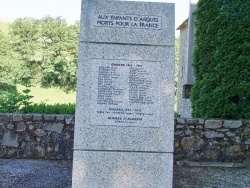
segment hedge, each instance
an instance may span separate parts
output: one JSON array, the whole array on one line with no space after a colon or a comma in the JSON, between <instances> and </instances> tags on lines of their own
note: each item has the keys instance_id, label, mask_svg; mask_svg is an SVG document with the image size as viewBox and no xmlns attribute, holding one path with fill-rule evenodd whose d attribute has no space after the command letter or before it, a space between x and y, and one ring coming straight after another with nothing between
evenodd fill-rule
<instances>
[{"instance_id":1,"label":"hedge","mask_svg":"<svg viewBox=\"0 0 250 188\"><path fill-rule=\"evenodd\" d=\"M250 118L250 0L200 0L197 5L197 8L195 13L196 19L195 27L196 28L194 54L193 55L193 63L195 78L195 82L193 86L191 94L192 110L192 115L195 117L210 118L224 118L229 119Z\"/></svg>"}]
</instances>

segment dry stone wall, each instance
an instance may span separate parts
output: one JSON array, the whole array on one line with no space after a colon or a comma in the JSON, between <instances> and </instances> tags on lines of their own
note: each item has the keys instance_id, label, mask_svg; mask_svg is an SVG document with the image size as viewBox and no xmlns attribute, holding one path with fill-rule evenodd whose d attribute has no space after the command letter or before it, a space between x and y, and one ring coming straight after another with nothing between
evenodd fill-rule
<instances>
[{"instance_id":1,"label":"dry stone wall","mask_svg":"<svg viewBox=\"0 0 250 188\"><path fill-rule=\"evenodd\" d=\"M52 159L73 159L74 117L71 115L54 115L32 114L0 114L0 158L29 158ZM175 161L185 160L185 159L193 161L210 161L233 162L240 162L244 160L247 153L250 152L250 120L239 120L201 119L177 118L174 125L175 129L174 156Z\"/></svg>"},{"instance_id":2,"label":"dry stone wall","mask_svg":"<svg viewBox=\"0 0 250 188\"><path fill-rule=\"evenodd\" d=\"M174 142L175 151L174 156L176 161L187 159L193 161L210 161L233 162L240 162L245 160L246 155L250 150L249 146L250 144L250 120L231 120L209 119L208 120L202 119L189 119L181 118L175 120L175 144Z\"/></svg>"},{"instance_id":3,"label":"dry stone wall","mask_svg":"<svg viewBox=\"0 0 250 188\"><path fill-rule=\"evenodd\" d=\"M55 159L72 159L73 153L72 147L73 149L74 123L74 116L68 115L53 115L31 114L0 114L0 157L7 158L32 158Z\"/></svg>"}]
</instances>

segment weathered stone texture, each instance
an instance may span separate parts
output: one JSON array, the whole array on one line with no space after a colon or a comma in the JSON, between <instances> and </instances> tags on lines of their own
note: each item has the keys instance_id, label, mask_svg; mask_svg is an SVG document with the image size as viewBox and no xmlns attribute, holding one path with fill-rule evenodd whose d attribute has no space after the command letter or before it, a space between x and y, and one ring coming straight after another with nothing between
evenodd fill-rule
<instances>
[{"instance_id":1,"label":"weathered stone texture","mask_svg":"<svg viewBox=\"0 0 250 188\"><path fill-rule=\"evenodd\" d=\"M64 121L65 117L64 115L56 115L56 120L59 121Z\"/></svg>"},{"instance_id":2,"label":"weathered stone texture","mask_svg":"<svg viewBox=\"0 0 250 188\"><path fill-rule=\"evenodd\" d=\"M205 134L206 138L222 138L225 136L223 135L225 134L214 131L205 131Z\"/></svg>"},{"instance_id":3,"label":"weathered stone texture","mask_svg":"<svg viewBox=\"0 0 250 188\"><path fill-rule=\"evenodd\" d=\"M26 126L24 122L19 122L17 125L17 129L15 129L19 132L25 131L26 130Z\"/></svg>"},{"instance_id":4,"label":"weathered stone texture","mask_svg":"<svg viewBox=\"0 0 250 188\"><path fill-rule=\"evenodd\" d=\"M202 149L202 147L203 147L205 143L204 140L198 137L184 137L181 141L181 146L183 149L198 150Z\"/></svg>"},{"instance_id":5,"label":"weathered stone texture","mask_svg":"<svg viewBox=\"0 0 250 188\"><path fill-rule=\"evenodd\" d=\"M41 121L42 119L42 115L38 114L35 114L33 117L33 121Z\"/></svg>"},{"instance_id":6,"label":"weathered stone texture","mask_svg":"<svg viewBox=\"0 0 250 188\"><path fill-rule=\"evenodd\" d=\"M73 153L73 139L74 121L73 123L74 116L66 115L57 115L27 114L5 114L0 114L0 157L11 158L32 158L55 159L72 159ZM71 120L67 125L64 121L66 116Z\"/></svg>"},{"instance_id":7,"label":"weathered stone texture","mask_svg":"<svg viewBox=\"0 0 250 188\"><path fill-rule=\"evenodd\" d=\"M246 140L245 143L245 144L250 145L250 138Z\"/></svg>"},{"instance_id":8,"label":"weathered stone texture","mask_svg":"<svg viewBox=\"0 0 250 188\"><path fill-rule=\"evenodd\" d=\"M53 121L55 119L55 115L46 115L45 117L44 115L44 120L49 121Z\"/></svg>"},{"instance_id":9,"label":"weathered stone texture","mask_svg":"<svg viewBox=\"0 0 250 188\"><path fill-rule=\"evenodd\" d=\"M227 120L226 121L225 120L223 125L225 128L229 128L234 129L238 128L242 126L242 121L237 121L229 120L231 121Z\"/></svg>"},{"instance_id":10,"label":"weathered stone texture","mask_svg":"<svg viewBox=\"0 0 250 188\"><path fill-rule=\"evenodd\" d=\"M222 127L222 120L206 120L205 123L205 128L208 129L217 129Z\"/></svg>"},{"instance_id":11,"label":"weathered stone texture","mask_svg":"<svg viewBox=\"0 0 250 188\"><path fill-rule=\"evenodd\" d=\"M22 115L20 114L14 114L13 116L13 120L14 122L18 121L22 121L23 119Z\"/></svg>"},{"instance_id":12,"label":"weathered stone texture","mask_svg":"<svg viewBox=\"0 0 250 188\"><path fill-rule=\"evenodd\" d=\"M174 157L175 161L183 160L186 159L196 161L223 161L240 162L244 160L246 153L250 151L250 133L249 120L220 120L208 119L210 120L199 119L197 124L196 120L187 122L187 119L182 118L178 118L175 122L175 145L174 143L175 150ZM190 122L194 122L190 124Z\"/></svg>"},{"instance_id":13,"label":"weathered stone texture","mask_svg":"<svg viewBox=\"0 0 250 188\"><path fill-rule=\"evenodd\" d=\"M4 114L0 113L0 121L8 121L6 122L10 121L11 115L7 114Z\"/></svg>"},{"instance_id":14,"label":"weathered stone texture","mask_svg":"<svg viewBox=\"0 0 250 188\"><path fill-rule=\"evenodd\" d=\"M16 134L13 132L7 131L3 136L1 145L5 146L14 147L18 147L19 143L18 145L18 139L17 134Z\"/></svg>"},{"instance_id":15,"label":"weathered stone texture","mask_svg":"<svg viewBox=\"0 0 250 188\"><path fill-rule=\"evenodd\" d=\"M43 118L48 115L35 114L34 116L39 117L32 120L33 116L21 115L23 117L13 115L22 121L13 121L12 116L12 114L0 114L0 157L11 158L15 157L22 158L33 158L56 159L72 159L73 151L74 123L74 116L64 115L56 115L53 121ZM249 120L236 121L236 123L232 120L225 120L227 127L226 129L225 122L222 127L216 129L212 128L205 128L205 123L207 120L200 119L199 122L204 122L203 125L194 121L193 124L187 123L187 119L176 119L175 124L174 157L175 161L186 159L196 161L224 161L239 162L245 159L246 152L250 152L250 131ZM67 118L67 122L63 121ZM36 119L42 119L39 121Z\"/></svg>"},{"instance_id":16,"label":"weathered stone texture","mask_svg":"<svg viewBox=\"0 0 250 188\"><path fill-rule=\"evenodd\" d=\"M48 123L50 124L45 124L43 129L46 131L54 132L61 133L63 129L64 124L60 123Z\"/></svg>"},{"instance_id":17,"label":"weathered stone texture","mask_svg":"<svg viewBox=\"0 0 250 188\"><path fill-rule=\"evenodd\" d=\"M73 120L73 116L68 116L66 117L65 118L65 122L67 125L71 124Z\"/></svg>"}]
</instances>

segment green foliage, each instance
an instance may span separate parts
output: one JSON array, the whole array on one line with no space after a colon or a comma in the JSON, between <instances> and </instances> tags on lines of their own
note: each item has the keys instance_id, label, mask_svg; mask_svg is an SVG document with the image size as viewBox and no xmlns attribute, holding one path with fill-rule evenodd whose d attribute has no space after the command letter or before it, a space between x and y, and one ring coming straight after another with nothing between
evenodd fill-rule
<instances>
[{"instance_id":1,"label":"green foliage","mask_svg":"<svg viewBox=\"0 0 250 188\"><path fill-rule=\"evenodd\" d=\"M31 86L30 82L26 82L25 86L26 88L22 91L23 93L21 96L21 106L22 104L21 110L22 112L26 112L29 107L31 106L32 102L30 102L30 99L34 97L31 95L30 94L30 90L31 92L30 88Z\"/></svg>"},{"instance_id":2,"label":"green foliage","mask_svg":"<svg viewBox=\"0 0 250 188\"><path fill-rule=\"evenodd\" d=\"M22 69L22 63L24 63L20 59L17 54L13 52L11 44L11 38L5 33L0 30L0 83L4 83L10 85L14 85L16 80L17 80L20 78L24 71L24 69Z\"/></svg>"},{"instance_id":3,"label":"green foliage","mask_svg":"<svg viewBox=\"0 0 250 188\"><path fill-rule=\"evenodd\" d=\"M65 20L59 17L55 18L50 17L46 17L40 20L30 18L18 19L13 22L10 26L9 34L6 40L7 44L6 50L11 52L16 55L10 59L17 61L21 68L14 69L16 70L21 70L18 78L22 83L26 83L27 80L31 80L34 83L39 83L45 86L58 86L67 89L75 89L76 83L76 75L78 42L79 34L79 23L75 23L74 25L68 25ZM11 56L8 54L2 55L5 59ZM8 68L4 68L2 72L6 72ZM11 70L10 75L16 74ZM0 40L0 45L5 43ZM0 54L0 61L1 59L1 52ZM6 63L9 65L12 63Z\"/></svg>"},{"instance_id":4,"label":"green foliage","mask_svg":"<svg viewBox=\"0 0 250 188\"><path fill-rule=\"evenodd\" d=\"M4 31L0 31L0 112L22 112L45 113L69 113L73 114L75 109L74 105L68 104L57 105L36 104L32 104L30 99L34 96L30 95L31 84L35 85L40 84L43 86L50 87L58 86L65 90L75 90L76 82L77 55L79 32L79 22L69 26L65 20L59 17L55 18L50 17L46 17L40 20L31 18L17 19L11 24L4 27ZM21 84L27 86L22 92L18 92L16 88L16 84ZM0 29L3 28L0 24Z\"/></svg>"},{"instance_id":5,"label":"green foliage","mask_svg":"<svg viewBox=\"0 0 250 188\"><path fill-rule=\"evenodd\" d=\"M193 65L195 77L196 79L192 91L191 98L194 117L213 118L250 118L250 33L250 1L246 0L239 1L227 0L200 0L198 3L196 13L196 33L195 38L194 61Z\"/></svg>"},{"instance_id":6,"label":"green foliage","mask_svg":"<svg viewBox=\"0 0 250 188\"><path fill-rule=\"evenodd\" d=\"M11 86L6 84L1 84L0 86L1 90L0 95L0 112L5 113L9 113L13 112L18 113L36 113L55 114L74 114L75 112L75 104L59 104L49 105L44 103L36 104L31 104L33 103L29 101L33 96L30 95L30 87L31 87L30 83L25 84L26 88L20 94L17 90L15 86Z\"/></svg>"},{"instance_id":7,"label":"green foliage","mask_svg":"<svg viewBox=\"0 0 250 188\"><path fill-rule=\"evenodd\" d=\"M26 85L26 89L22 91L24 92L23 93L19 93L16 88L15 86L10 86L6 84L1 84L0 87L1 87L0 98L0 112L24 112L22 111L28 109L31 104L32 103L28 101L34 96L29 95L30 90L29 89L30 85Z\"/></svg>"},{"instance_id":8,"label":"green foliage","mask_svg":"<svg viewBox=\"0 0 250 188\"><path fill-rule=\"evenodd\" d=\"M75 104L57 104L51 105L43 103L39 103L41 104L35 104L31 105L27 108L24 111L22 108L23 112L33 113L37 113L54 114L75 114Z\"/></svg>"}]
</instances>

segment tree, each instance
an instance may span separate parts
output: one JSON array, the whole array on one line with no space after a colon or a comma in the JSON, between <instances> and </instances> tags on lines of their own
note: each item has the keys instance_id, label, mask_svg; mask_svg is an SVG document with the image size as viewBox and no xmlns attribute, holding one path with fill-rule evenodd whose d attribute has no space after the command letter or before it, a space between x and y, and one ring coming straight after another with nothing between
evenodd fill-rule
<instances>
[{"instance_id":1,"label":"tree","mask_svg":"<svg viewBox=\"0 0 250 188\"><path fill-rule=\"evenodd\" d=\"M39 73L33 69L37 66L35 65L39 60L39 55L41 46L39 42L39 21L35 19L31 18L25 18L23 19L18 19L13 22L10 26L10 31L9 31L11 39L12 39L11 46L14 51L18 56L21 61L23 62L22 65L23 73L21 78L19 81L24 83L33 78L36 78L40 76L36 74Z\"/></svg>"},{"instance_id":2,"label":"tree","mask_svg":"<svg viewBox=\"0 0 250 188\"><path fill-rule=\"evenodd\" d=\"M15 85L16 80L17 80L21 77L23 73L22 64L23 62L19 59L18 54L15 53L12 48L11 44L11 40L9 36L5 34L0 30L0 84L8 85L12 86Z\"/></svg>"},{"instance_id":3,"label":"tree","mask_svg":"<svg viewBox=\"0 0 250 188\"><path fill-rule=\"evenodd\" d=\"M192 91L191 97L193 112L192 110L193 117L214 118L250 118L250 44L250 1L245 0L241 1L225 0L200 0L198 3L196 13L196 31L195 40L194 59L193 68L194 66L195 82Z\"/></svg>"},{"instance_id":4,"label":"tree","mask_svg":"<svg viewBox=\"0 0 250 188\"><path fill-rule=\"evenodd\" d=\"M10 33L14 41L12 44L14 49L25 63L23 68L27 70L23 76L24 81L31 79L36 83L40 83L46 86L58 86L75 90L76 80L77 53L79 30L79 23L72 25L68 25L65 20L59 17L55 18L49 17L45 17L45 18L38 20L32 18L18 19L11 25Z\"/></svg>"},{"instance_id":5,"label":"tree","mask_svg":"<svg viewBox=\"0 0 250 188\"><path fill-rule=\"evenodd\" d=\"M64 20L59 17L54 19L50 17L47 17L41 20L42 29L41 33L42 33L43 52L42 65L42 79L43 83L51 83L57 85L64 86L70 88L75 88L76 84L76 76L77 56L77 52L79 32L79 24L72 25L68 26L65 20Z\"/></svg>"}]
</instances>

